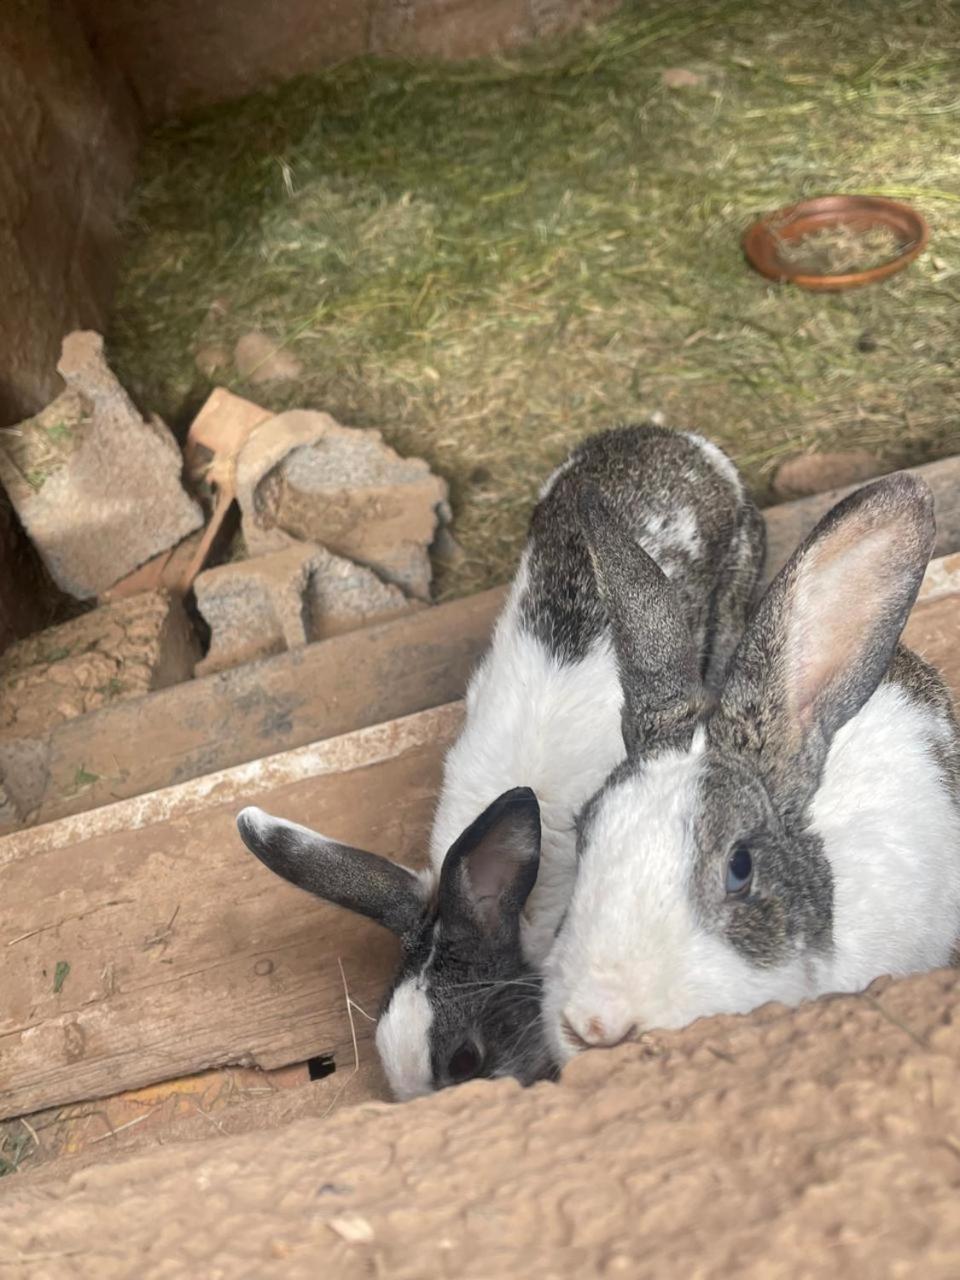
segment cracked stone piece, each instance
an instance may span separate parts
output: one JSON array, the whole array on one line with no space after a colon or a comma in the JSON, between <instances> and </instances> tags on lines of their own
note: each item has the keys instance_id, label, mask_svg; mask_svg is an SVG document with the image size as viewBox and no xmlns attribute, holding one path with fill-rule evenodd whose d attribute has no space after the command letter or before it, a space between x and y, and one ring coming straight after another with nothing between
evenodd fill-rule
<instances>
[{"instance_id":1,"label":"cracked stone piece","mask_svg":"<svg viewBox=\"0 0 960 1280\"><path fill-rule=\"evenodd\" d=\"M217 546L222 546L239 520L235 502L235 460L242 443L256 426L273 416L270 411L218 387L213 390L189 429L184 450L184 469L193 489L208 498L209 518L203 530L157 556L118 582L102 598L114 599L146 590L164 589L185 597Z\"/></svg>"},{"instance_id":2,"label":"cracked stone piece","mask_svg":"<svg viewBox=\"0 0 960 1280\"><path fill-rule=\"evenodd\" d=\"M59 369L67 389L42 412L0 436L0 480L58 587L79 599L92 599L154 556L175 545L204 524L201 508L186 492L181 484L182 458L174 437L158 417L144 420L104 360L102 338L94 332L74 332L64 339Z\"/></svg>"},{"instance_id":3,"label":"cracked stone piece","mask_svg":"<svg viewBox=\"0 0 960 1280\"><path fill-rule=\"evenodd\" d=\"M238 455L236 475L245 542L252 554L263 554L287 546L294 540L316 543L373 570L384 581L391 582L418 599L429 600L431 575L429 551L439 524L450 522L446 481L432 473L425 460L402 457L384 443L378 430L343 427L326 413L296 410L278 415L254 430Z\"/></svg>"},{"instance_id":4,"label":"cracked stone piece","mask_svg":"<svg viewBox=\"0 0 960 1280\"><path fill-rule=\"evenodd\" d=\"M210 650L195 669L198 676L292 649L423 606L407 598L397 587L381 582L372 571L314 545L295 543L278 552L213 568L200 575L194 584L198 608L211 629Z\"/></svg>"},{"instance_id":5,"label":"cracked stone piece","mask_svg":"<svg viewBox=\"0 0 960 1280\"><path fill-rule=\"evenodd\" d=\"M0 773L7 809L24 818L43 791L43 738L57 725L115 702L126 700L191 678L197 654L196 638L179 601L163 592L147 592L98 607L75 619L16 642L0 655Z\"/></svg>"}]
</instances>

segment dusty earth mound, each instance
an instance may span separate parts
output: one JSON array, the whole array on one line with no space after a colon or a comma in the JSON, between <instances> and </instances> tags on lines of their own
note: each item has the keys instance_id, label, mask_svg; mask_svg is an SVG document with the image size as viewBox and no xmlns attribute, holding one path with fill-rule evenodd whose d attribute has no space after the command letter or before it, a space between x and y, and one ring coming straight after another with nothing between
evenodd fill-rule
<instances>
[{"instance_id":1,"label":"dusty earth mound","mask_svg":"<svg viewBox=\"0 0 960 1280\"><path fill-rule=\"evenodd\" d=\"M881 981L864 997L828 999L792 1012L773 1005L749 1017L716 1019L609 1054L591 1053L574 1062L561 1084L524 1091L511 1082L477 1083L403 1107L372 1104L276 1131L174 1147L76 1173L65 1182L27 1177L10 1182L0 1203L0 1265L43 1278L132 1276L389 1277L678 1277L957 1276L960 1264L960 973L947 971L897 983Z\"/></svg>"}]
</instances>

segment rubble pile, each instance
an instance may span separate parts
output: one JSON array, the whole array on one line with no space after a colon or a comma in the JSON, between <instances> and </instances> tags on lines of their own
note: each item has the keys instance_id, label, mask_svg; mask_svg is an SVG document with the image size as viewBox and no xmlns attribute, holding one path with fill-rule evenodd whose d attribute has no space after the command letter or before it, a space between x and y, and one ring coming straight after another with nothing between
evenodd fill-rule
<instances>
[{"instance_id":1,"label":"rubble pile","mask_svg":"<svg viewBox=\"0 0 960 1280\"><path fill-rule=\"evenodd\" d=\"M65 338L58 367L66 388L44 411L0 434L0 481L57 586L86 613L19 644L0 658L0 742L28 729L34 734L112 701L305 645L422 607L431 601L431 546L450 547L447 486L422 460L401 458L375 430L347 428L323 412L296 410L277 415L220 387L214 390L191 425L182 452L169 428L157 417L141 415L107 364L100 334L76 331Z\"/></svg>"}]
</instances>

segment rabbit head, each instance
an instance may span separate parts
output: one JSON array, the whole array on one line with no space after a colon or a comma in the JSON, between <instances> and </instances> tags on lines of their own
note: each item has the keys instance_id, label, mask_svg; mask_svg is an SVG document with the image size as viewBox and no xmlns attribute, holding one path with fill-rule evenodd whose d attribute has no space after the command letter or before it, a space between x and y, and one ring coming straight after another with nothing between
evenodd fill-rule
<instances>
[{"instance_id":1,"label":"rabbit head","mask_svg":"<svg viewBox=\"0 0 960 1280\"><path fill-rule=\"evenodd\" d=\"M550 1071L540 1020L541 982L523 959L520 936L521 911L536 880L540 850L540 819L537 798L529 788L518 787L498 797L466 829L449 849L435 884L427 873L417 874L386 858L347 846L252 807L238 815L238 829L246 846L276 874L314 895L372 919L398 936L402 957L398 973L382 1007L375 1038L379 1054L394 1095L403 1100L475 1077L511 1075L528 1084Z\"/></svg>"}]
</instances>

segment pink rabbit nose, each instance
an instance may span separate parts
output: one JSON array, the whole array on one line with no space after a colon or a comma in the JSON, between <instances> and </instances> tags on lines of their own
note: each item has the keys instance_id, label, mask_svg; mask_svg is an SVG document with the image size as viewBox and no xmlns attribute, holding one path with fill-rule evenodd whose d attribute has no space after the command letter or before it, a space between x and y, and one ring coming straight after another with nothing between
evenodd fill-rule
<instances>
[{"instance_id":1,"label":"pink rabbit nose","mask_svg":"<svg viewBox=\"0 0 960 1280\"><path fill-rule=\"evenodd\" d=\"M636 1036L637 1030L636 1023L626 1026L613 1024L596 1015L584 1018L565 1012L561 1018L562 1029L569 1042L578 1049L602 1048L613 1048Z\"/></svg>"}]
</instances>

